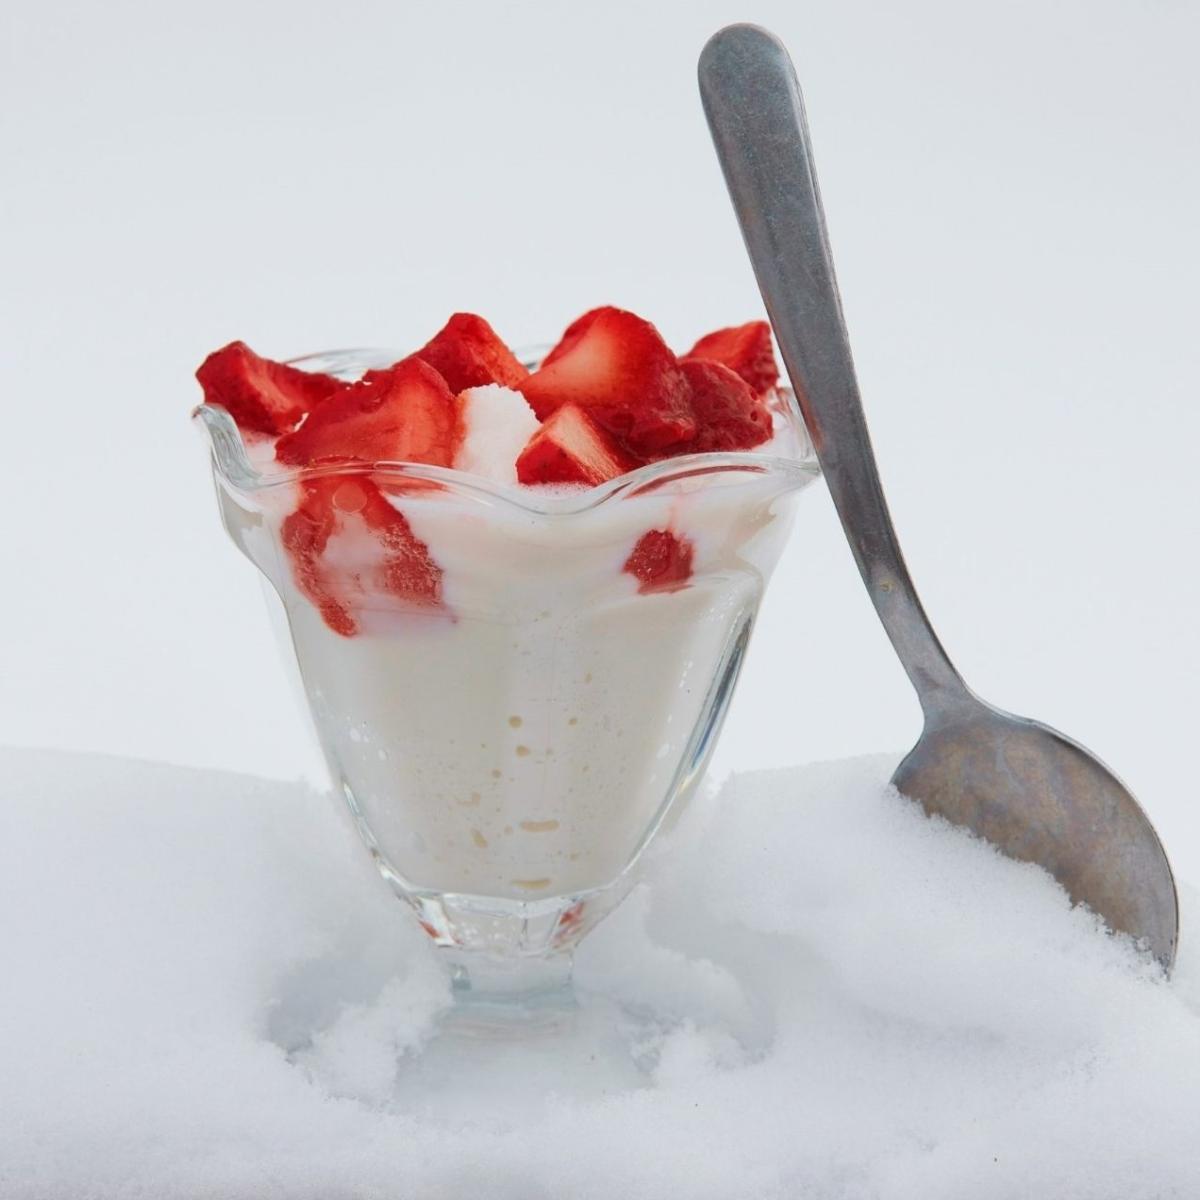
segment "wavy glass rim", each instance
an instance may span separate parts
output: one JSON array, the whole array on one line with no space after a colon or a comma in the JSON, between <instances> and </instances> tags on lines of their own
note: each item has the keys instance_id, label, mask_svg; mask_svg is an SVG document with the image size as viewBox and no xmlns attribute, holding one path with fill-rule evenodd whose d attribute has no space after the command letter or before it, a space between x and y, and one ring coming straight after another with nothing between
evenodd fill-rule
<instances>
[{"instance_id":1,"label":"wavy glass rim","mask_svg":"<svg viewBox=\"0 0 1200 1200\"><path fill-rule=\"evenodd\" d=\"M230 414L220 406L201 404L190 414L206 432L214 465L222 481L235 491L247 495L283 489L309 480L337 476L369 475L399 480L414 479L436 482L473 495L481 501L503 503L537 515L573 515L589 511L617 498L653 491L669 482L707 474L742 473L782 476L798 489L819 477L820 467L791 390L782 388L777 393L798 444L799 456L788 457L749 451L687 454L660 460L588 489L543 491L532 487L502 483L468 472L413 462L384 460L305 467L284 467L277 471L262 472L251 461L242 434ZM376 363L387 366L404 356L382 349L345 349L312 354L288 360L288 365L338 374L353 370L356 376ZM545 350L523 350L518 355L528 366L536 366Z\"/></svg>"}]
</instances>

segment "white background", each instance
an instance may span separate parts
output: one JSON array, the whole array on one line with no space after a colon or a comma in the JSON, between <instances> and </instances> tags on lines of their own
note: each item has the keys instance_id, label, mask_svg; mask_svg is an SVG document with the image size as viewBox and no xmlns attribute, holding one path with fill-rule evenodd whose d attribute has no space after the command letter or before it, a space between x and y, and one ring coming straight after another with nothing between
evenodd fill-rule
<instances>
[{"instance_id":1,"label":"white background","mask_svg":"<svg viewBox=\"0 0 1200 1200\"><path fill-rule=\"evenodd\" d=\"M58 3L6 0L0 11L0 344L1 740L291 775L315 769L308 730L281 673L253 571L221 534L200 442L185 418L197 395L190 373L208 350L238 336L272 357L343 345L417 346L456 308L483 312L514 345L551 339L581 310L608 301L641 311L681 348L707 329L757 316L761 309L700 113L693 67L706 35L732 19L757 19L789 42L805 87L846 308L885 485L925 605L968 680L994 703L1049 721L1099 751L1138 791L1183 875L1200 878L1200 824L1193 784L1196 706L1198 346L1198 8L1188 0L1069 3L412 3ZM824 490L811 491L772 589L717 761L722 770L906 748L918 733L918 709L865 596Z\"/></svg>"}]
</instances>

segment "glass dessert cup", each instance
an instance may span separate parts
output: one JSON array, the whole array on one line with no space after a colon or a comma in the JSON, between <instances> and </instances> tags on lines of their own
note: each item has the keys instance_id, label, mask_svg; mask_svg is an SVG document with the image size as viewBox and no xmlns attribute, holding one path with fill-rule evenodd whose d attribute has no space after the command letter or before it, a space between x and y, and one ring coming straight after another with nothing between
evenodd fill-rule
<instances>
[{"instance_id":1,"label":"glass dessert cup","mask_svg":"<svg viewBox=\"0 0 1200 1200\"><path fill-rule=\"evenodd\" d=\"M819 474L793 399L783 391L776 398L771 453L710 453L663 460L589 490L519 488L450 469L401 462L298 469L275 463L266 444L247 444L224 409L201 405L196 414L208 435L222 523L279 597L308 705L331 775L382 875L449 960L460 1001L526 1012L567 1000L572 949L631 889L640 856L701 780L731 698L763 592L790 529L796 495ZM346 528L330 539L324 559L340 583L350 619L336 630L305 592L288 549L286 527L303 487L326 486L348 514ZM420 603L382 586L379 541L354 525L355 497L367 479L405 519L442 572L440 603ZM647 580L628 568L641 538L651 532L688 548L687 579ZM396 360L386 352L350 351L298 360L294 365L349 377Z\"/></svg>"}]
</instances>

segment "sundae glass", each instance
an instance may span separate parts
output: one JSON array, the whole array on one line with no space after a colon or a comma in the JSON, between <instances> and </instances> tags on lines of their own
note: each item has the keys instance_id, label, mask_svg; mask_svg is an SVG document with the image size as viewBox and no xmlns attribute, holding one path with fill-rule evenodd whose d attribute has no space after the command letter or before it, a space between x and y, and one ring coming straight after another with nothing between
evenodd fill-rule
<instances>
[{"instance_id":1,"label":"sundae glass","mask_svg":"<svg viewBox=\"0 0 1200 1200\"><path fill-rule=\"evenodd\" d=\"M752 450L713 450L619 463L602 482L527 484L503 474L429 463L352 458L289 464L276 442L247 434L231 410L210 400L196 414L208 435L222 521L233 540L278 594L310 713L333 779L383 877L449 959L459 1000L524 1009L563 997L578 940L629 892L642 853L699 783L728 708L763 592L787 536L797 493L819 474L792 396L772 387L762 398L770 435ZM376 351L348 351L295 360L284 368L350 384L388 370L398 356ZM465 388L462 420L486 426L483 400ZM569 430L554 451L579 447ZM550 426L525 415L535 435ZM495 422L480 437L497 441ZM493 407L501 388L486 385Z\"/></svg>"}]
</instances>

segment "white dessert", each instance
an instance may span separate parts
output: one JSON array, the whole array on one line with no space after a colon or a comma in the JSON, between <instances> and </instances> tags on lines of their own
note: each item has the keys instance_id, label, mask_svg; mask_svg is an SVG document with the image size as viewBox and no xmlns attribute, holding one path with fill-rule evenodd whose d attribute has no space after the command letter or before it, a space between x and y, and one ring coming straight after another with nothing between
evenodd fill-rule
<instances>
[{"instance_id":1,"label":"white dessert","mask_svg":"<svg viewBox=\"0 0 1200 1200\"><path fill-rule=\"evenodd\" d=\"M611 883L630 865L672 801L686 793L698 774L723 675L735 664L789 527L796 480L784 471L671 472L679 477L646 493L616 495L593 505L514 483L511 466L530 429L508 432L525 403L518 393L492 386L470 392L467 438L456 465L511 488L450 488L389 497L441 567L444 606L437 610L408 608L386 593L357 597L357 636L335 634L296 586L278 531L296 501L292 484L265 489L254 508L223 491L226 522L238 542L270 577L287 609L299 667L329 763L386 865L411 890L528 900L584 893ZM692 578L675 590L641 593L638 578L622 569L641 535L665 529L693 544ZM380 552L366 528L347 521L325 553L366 579ZM777 413L776 436L762 452L797 457L798 426Z\"/></svg>"}]
</instances>

